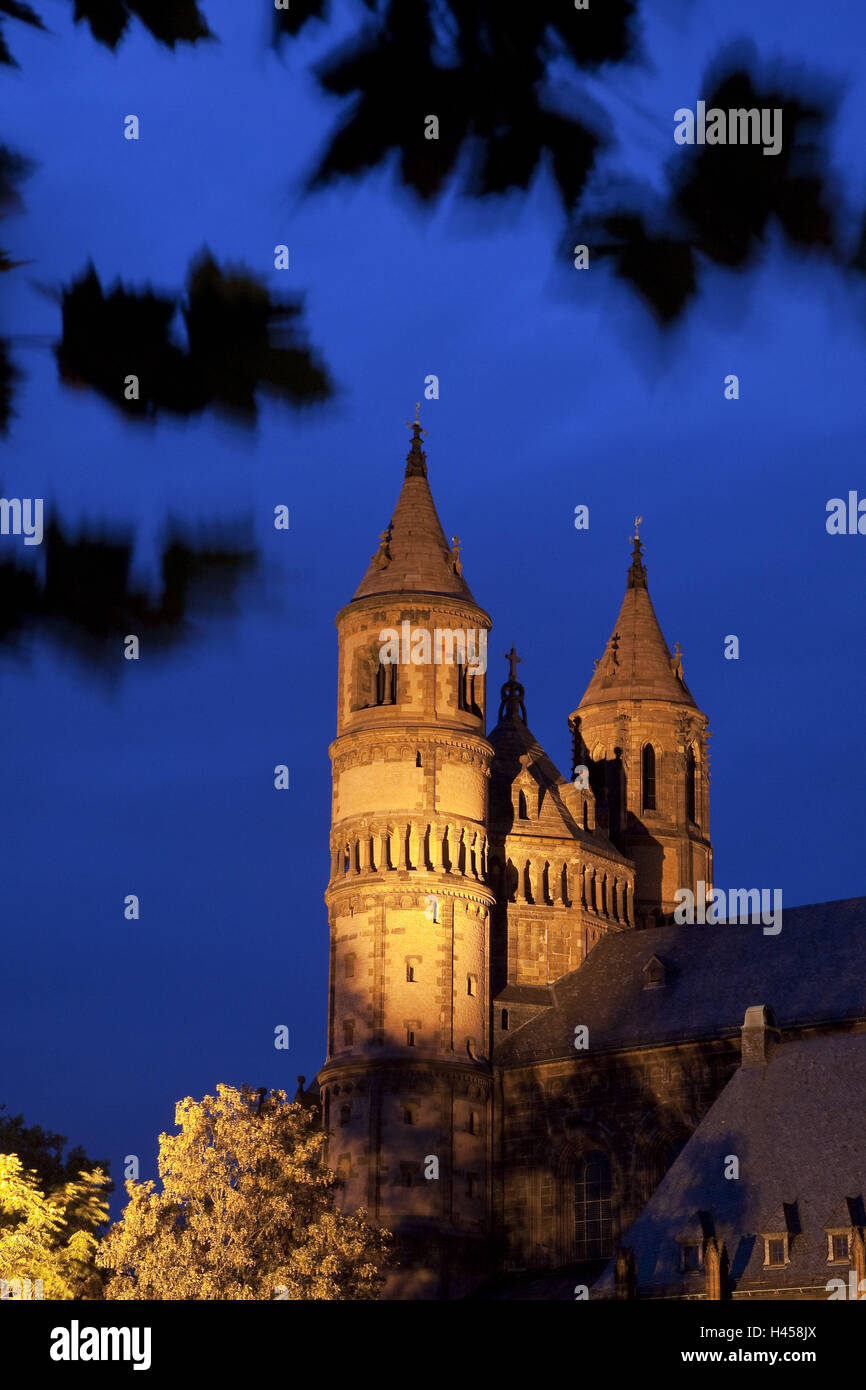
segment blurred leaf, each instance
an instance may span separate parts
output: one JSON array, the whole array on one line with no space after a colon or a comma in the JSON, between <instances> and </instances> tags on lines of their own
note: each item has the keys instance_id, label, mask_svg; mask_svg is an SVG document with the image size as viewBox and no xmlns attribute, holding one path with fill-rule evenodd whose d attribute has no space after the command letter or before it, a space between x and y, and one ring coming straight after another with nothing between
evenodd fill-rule
<instances>
[{"instance_id":1,"label":"blurred leaf","mask_svg":"<svg viewBox=\"0 0 866 1390\"><path fill-rule=\"evenodd\" d=\"M256 394L260 389L294 406L323 402L334 392L328 374L304 342L301 330L303 311L300 299L277 301L254 276L243 270L221 269L207 252L191 265L185 298L162 296L151 290L131 291L118 284L105 293L92 266L62 296L63 335L56 352L61 379L69 386L91 387L129 417L154 419L162 410L188 417L212 406L223 409L250 426L257 420ZM186 326L188 343L185 348L172 339L172 326L179 309ZM139 379L140 399L126 400L123 382L131 374Z\"/></svg>"},{"instance_id":2,"label":"blurred leaf","mask_svg":"<svg viewBox=\"0 0 866 1390\"><path fill-rule=\"evenodd\" d=\"M4 64L17 67L18 65L6 43L2 23L2 17L8 17L41 29L46 28L39 16L29 4L23 3L18 0L0 0L0 64Z\"/></svg>"},{"instance_id":3,"label":"blurred leaf","mask_svg":"<svg viewBox=\"0 0 866 1390\"><path fill-rule=\"evenodd\" d=\"M74 0L74 21L87 23L94 38L112 49L116 48L128 27L132 16L137 17L155 39L173 49L178 42L192 43L213 37L195 0Z\"/></svg>"},{"instance_id":4,"label":"blurred leaf","mask_svg":"<svg viewBox=\"0 0 866 1390\"><path fill-rule=\"evenodd\" d=\"M295 36L313 18L325 20L330 17L330 0L290 0L290 8L275 10L274 19L274 36L276 41L285 36Z\"/></svg>"},{"instance_id":5,"label":"blurred leaf","mask_svg":"<svg viewBox=\"0 0 866 1390\"><path fill-rule=\"evenodd\" d=\"M161 650L178 645L193 636L189 619L194 611L232 611L236 591L242 576L257 564L257 553L245 537L195 537L173 525L162 546L160 591L155 597L132 586L130 579L133 545L130 535L110 537L104 528L72 538L62 522L52 518L46 524L43 542L44 578L35 567L8 560L0 562L0 643L29 631L50 636L73 649L86 663L121 672L120 641L133 632Z\"/></svg>"},{"instance_id":6,"label":"blurred leaf","mask_svg":"<svg viewBox=\"0 0 866 1390\"><path fill-rule=\"evenodd\" d=\"M471 154L469 191L480 197L515 187L527 189L543 157L549 156L563 203L569 207L582 191L602 138L581 119L546 107L542 90L551 61L559 56L578 69L591 70L605 62L623 62L632 53L635 0L613 0L580 12L558 0L539 0L531 6L481 6L469 0L374 0L375 17L350 44L330 56L318 69L319 84L331 94L356 98L343 125L333 136L311 182L317 187L343 175L356 176L398 152L401 182L426 201L439 194L462 154ZM430 114L439 119L439 139L425 139L425 119Z\"/></svg>"},{"instance_id":7,"label":"blurred leaf","mask_svg":"<svg viewBox=\"0 0 866 1390\"><path fill-rule=\"evenodd\" d=\"M778 227L791 245L811 249L844 264L836 235L835 197L824 143L834 110L828 93L803 95L806 81L802 73L780 73L773 86L758 82L742 67L718 77L705 76L706 110L781 109L783 142L777 155L764 155L762 144L697 145L680 149L669 163L669 180L663 203L647 209L617 205L601 217L596 228L583 224L582 241L591 235L597 252L613 258L619 275L637 291L663 324L676 320L698 289L701 260L741 271L756 262L772 225Z\"/></svg>"}]
</instances>

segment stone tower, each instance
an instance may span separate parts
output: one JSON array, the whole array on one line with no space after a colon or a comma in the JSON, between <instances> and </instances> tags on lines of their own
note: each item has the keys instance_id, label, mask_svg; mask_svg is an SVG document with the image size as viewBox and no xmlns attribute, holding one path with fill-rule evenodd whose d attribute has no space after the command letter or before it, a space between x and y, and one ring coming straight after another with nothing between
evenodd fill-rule
<instances>
[{"instance_id":1,"label":"stone tower","mask_svg":"<svg viewBox=\"0 0 866 1390\"><path fill-rule=\"evenodd\" d=\"M611 839L635 865L636 895L634 914L637 926L652 926L673 913L677 888L688 888L695 894L701 881L707 893L712 888L712 849L709 837L709 787L707 718L698 708L684 679L679 645L671 656L650 601L641 543L636 534L625 596L612 634L580 704L570 718L574 744L574 764L586 766L599 803L599 815L608 825Z\"/></svg>"},{"instance_id":2,"label":"stone tower","mask_svg":"<svg viewBox=\"0 0 866 1390\"><path fill-rule=\"evenodd\" d=\"M398 1238L400 1267L386 1290L391 1297L454 1298L485 1276L486 1270L492 1130L488 927L493 895L487 884L487 805L492 749L485 736L486 652L490 619L475 601L462 572L457 540L448 546L429 488L421 428L416 419L401 492L395 511L354 597L337 615L339 654L337 736L330 749L333 777L331 871L326 896L330 928L329 1029L327 1059L318 1077L328 1138L327 1162L344 1174L344 1208L366 1207L369 1219L390 1228Z\"/></svg>"}]
</instances>

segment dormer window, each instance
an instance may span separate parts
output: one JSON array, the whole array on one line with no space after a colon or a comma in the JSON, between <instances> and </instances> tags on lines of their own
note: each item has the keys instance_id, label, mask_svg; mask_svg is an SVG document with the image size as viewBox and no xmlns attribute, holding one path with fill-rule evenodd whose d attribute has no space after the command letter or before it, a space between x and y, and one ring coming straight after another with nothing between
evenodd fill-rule
<instances>
[{"instance_id":1,"label":"dormer window","mask_svg":"<svg viewBox=\"0 0 866 1390\"><path fill-rule=\"evenodd\" d=\"M849 1231L845 1230L827 1231L828 1239L828 1262L834 1262L848 1264L850 1260L851 1240Z\"/></svg>"},{"instance_id":2,"label":"dormer window","mask_svg":"<svg viewBox=\"0 0 866 1390\"><path fill-rule=\"evenodd\" d=\"M685 1273L698 1273L702 1266L702 1245L697 1242L689 1242L681 1244L681 1270Z\"/></svg>"},{"instance_id":3,"label":"dormer window","mask_svg":"<svg viewBox=\"0 0 866 1390\"><path fill-rule=\"evenodd\" d=\"M788 1233L764 1234L765 1252L764 1267L780 1267L785 1265L789 1262Z\"/></svg>"},{"instance_id":4,"label":"dormer window","mask_svg":"<svg viewBox=\"0 0 866 1390\"><path fill-rule=\"evenodd\" d=\"M652 989L664 987L667 982L668 968L658 956L653 955L642 969L644 980L643 989Z\"/></svg>"}]
</instances>

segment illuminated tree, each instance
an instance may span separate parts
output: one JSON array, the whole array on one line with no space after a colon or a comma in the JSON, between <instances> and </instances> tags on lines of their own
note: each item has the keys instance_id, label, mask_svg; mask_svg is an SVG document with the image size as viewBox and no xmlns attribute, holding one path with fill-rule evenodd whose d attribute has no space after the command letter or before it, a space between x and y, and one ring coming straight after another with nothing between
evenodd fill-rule
<instances>
[{"instance_id":1,"label":"illuminated tree","mask_svg":"<svg viewBox=\"0 0 866 1390\"><path fill-rule=\"evenodd\" d=\"M389 1233L367 1224L363 1210L349 1216L336 1210L334 1200L339 1178L321 1163L323 1136L316 1112L288 1099L283 1091L256 1094L220 1084L216 1097L186 1098L176 1106L177 1135L161 1134L158 1167L163 1190L157 1193L154 1182L125 1184L130 1202L102 1242L98 1263L112 1272L105 1297L123 1300L248 1300L279 1299L360 1300L376 1298L388 1258Z\"/></svg>"},{"instance_id":2,"label":"illuminated tree","mask_svg":"<svg viewBox=\"0 0 866 1390\"><path fill-rule=\"evenodd\" d=\"M0 1154L0 1281L15 1288L15 1281L20 1281L12 1297L20 1297L25 1280L42 1280L42 1298L66 1300L98 1296L99 1280L94 1268L94 1258L98 1243L94 1232L107 1219L108 1206L102 1194L108 1180L100 1168L82 1174L47 1194L40 1189L36 1173L25 1170L17 1154Z\"/></svg>"}]
</instances>

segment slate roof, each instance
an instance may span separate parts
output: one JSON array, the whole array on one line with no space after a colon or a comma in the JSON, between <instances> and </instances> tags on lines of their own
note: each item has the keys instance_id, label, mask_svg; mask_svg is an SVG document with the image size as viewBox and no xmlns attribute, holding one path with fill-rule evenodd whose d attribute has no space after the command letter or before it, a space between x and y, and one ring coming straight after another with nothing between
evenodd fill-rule
<instances>
[{"instance_id":1,"label":"slate roof","mask_svg":"<svg viewBox=\"0 0 866 1390\"><path fill-rule=\"evenodd\" d=\"M650 600L640 542L636 540L625 596L612 634L575 714L586 706L604 702L637 699L660 700L698 708L685 682L674 672L670 653Z\"/></svg>"},{"instance_id":2,"label":"slate roof","mask_svg":"<svg viewBox=\"0 0 866 1390\"><path fill-rule=\"evenodd\" d=\"M735 924L672 926L604 935L579 968L552 985L554 1006L514 1032L497 1047L497 1066L514 1066L547 1059L574 1057L574 1020L587 1024L593 1052L738 1034L748 1006L764 1003L772 1007L781 1028L866 1017L866 897L783 909L780 933L766 936L761 925ZM643 968L654 955L669 969L664 987L647 989Z\"/></svg>"},{"instance_id":3,"label":"slate roof","mask_svg":"<svg viewBox=\"0 0 866 1390\"><path fill-rule=\"evenodd\" d=\"M703 1293L704 1274L682 1274L676 1235L707 1227L727 1245L733 1290L813 1287L837 1276L848 1281L848 1264L827 1263L827 1226L862 1224L866 1177L866 1032L849 1032L781 1042L766 1063L741 1067L729 1081L623 1240L635 1252L639 1295ZM770 1234L788 1225L790 1264L765 1269L763 1233ZM592 1293L609 1293L614 1279L611 1262ZM739 1157L739 1178L724 1177L727 1155Z\"/></svg>"},{"instance_id":4,"label":"slate roof","mask_svg":"<svg viewBox=\"0 0 866 1390\"><path fill-rule=\"evenodd\" d=\"M409 452L404 481L389 527L388 552L391 560L383 566L373 557L352 601L376 595L419 592L458 597L474 602L473 595L462 575L456 572L453 555L440 522L427 479L426 454L421 445L420 428L417 424Z\"/></svg>"}]
</instances>

